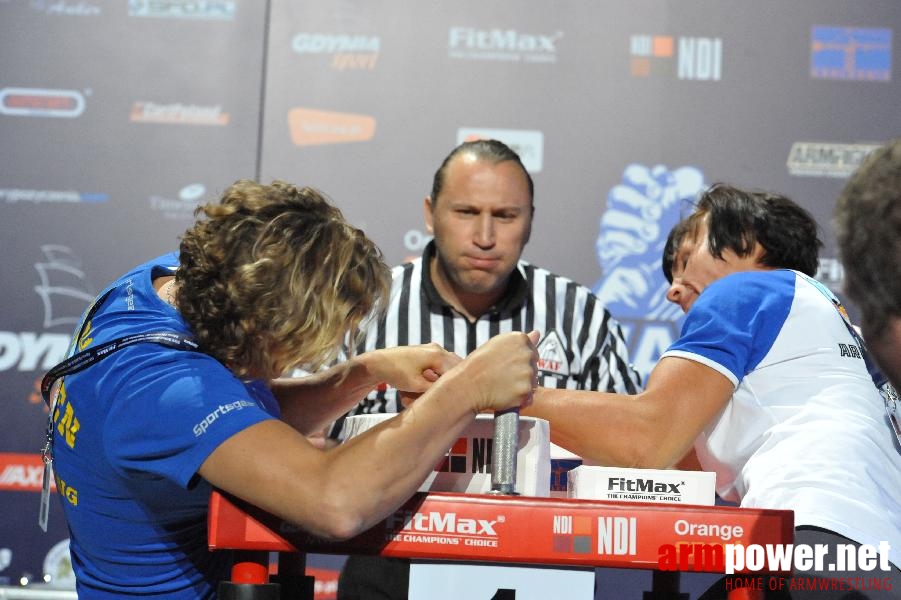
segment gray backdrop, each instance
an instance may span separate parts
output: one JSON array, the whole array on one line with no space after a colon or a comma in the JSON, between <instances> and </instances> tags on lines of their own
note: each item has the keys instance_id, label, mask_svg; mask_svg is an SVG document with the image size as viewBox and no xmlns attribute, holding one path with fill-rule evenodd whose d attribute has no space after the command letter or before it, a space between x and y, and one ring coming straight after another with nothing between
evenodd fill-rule
<instances>
[{"instance_id":1,"label":"gray backdrop","mask_svg":"<svg viewBox=\"0 0 901 600\"><path fill-rule=\"evenodd\" d=\"M175 248L198 202L210 200L237 178L283 179L320 188L377 241L392 264L417 254L427 240L421 210L435 168L454 145L470 137L499 137L519 150L536 183L536 219L526 258L594 287L627 329L635 363L645 373L677 332L679 313L663 303L659 250L668 230L704 185L720 181L786 193L811 211L823 226L822 280L840 292L842 276L828 219L846 176L873 146L901 133L901 101L893 30L901 26L901 5L895 0L766 0L494 1L421 2L335 0L331 2L194 0L0 0L0 212L3 246L0 336L0 584L26 573L66 578L65 527L55 499L49 534L40 534L36 525L40 478L39 452L46 413L35 388L42 373L61 357L78 314L106 282L137 263Z\"/></svg>"}]
</instances>

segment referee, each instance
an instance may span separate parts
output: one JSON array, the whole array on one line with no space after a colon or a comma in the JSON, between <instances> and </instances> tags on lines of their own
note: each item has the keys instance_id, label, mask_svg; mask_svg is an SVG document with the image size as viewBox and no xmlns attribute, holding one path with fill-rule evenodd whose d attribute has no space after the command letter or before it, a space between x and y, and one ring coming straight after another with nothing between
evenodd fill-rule
<instances>
[{"instance_id":1,"label":"referee","mask_svg":"<svg viewBox=\"0 0 901 600\"><path fill-rule=\"evenodd\" d=\"M463 357L491 338L502 332L539 330L539 376L543 387L606 391L633 394L640 390L640 377L629 362L627 348L618 323L588 288L520 259L529 239L534 211L533 182L516 152L498 140L479 140L460 144L445 159L434 176L431 194L423 203L427 229L434 237L419 259L394 268L390 299L386 314L367 328L357 351L434 342ZM409 579L408 560L350 556L340 575L337 600L406 599ZM382 386L364 399L349 415L398 412L402 409L396 389ZM343 417L334 424L329 437L339 437L344 423Z\"/></svg>"}]
</instances>

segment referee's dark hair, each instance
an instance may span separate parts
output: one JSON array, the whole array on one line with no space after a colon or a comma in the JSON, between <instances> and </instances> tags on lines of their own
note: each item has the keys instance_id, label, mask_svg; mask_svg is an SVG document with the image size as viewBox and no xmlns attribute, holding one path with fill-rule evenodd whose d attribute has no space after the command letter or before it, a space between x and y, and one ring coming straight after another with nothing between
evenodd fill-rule
<instances>
[{"instance_id":1,"label":"referee's dark hair","mask_svg":"<svg viewBox=\"0 0 901 600\"><path fill-rule=\"evenodd\" d=\"M446 169L452 159L461 154L468 153L480 160L484 160L496 164L507 161L513 161L521 168L527 180L531 205L534 212L534 185L531 176L524 166L518 154L503 142L493 139L479 139L477 140L464 142L456 147L444 160L434 176L431 194L430 196L433 204L436 202L444 184Z\"/></svg>"}]
</instances>

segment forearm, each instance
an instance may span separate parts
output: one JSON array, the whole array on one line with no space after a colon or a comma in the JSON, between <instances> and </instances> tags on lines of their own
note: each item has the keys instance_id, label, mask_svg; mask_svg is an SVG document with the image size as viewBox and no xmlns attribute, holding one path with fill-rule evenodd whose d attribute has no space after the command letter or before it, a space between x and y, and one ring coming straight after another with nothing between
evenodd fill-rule
<instances>
[{"instance_id":1,"label":"forearm","mask_svg":"<svg viewBox=\"0 0 901 600\"><path fill-rule=\"evenodd\" d=\"M540 388L535 392L533 405L521 414L549 420L552 441L588 460L602 465L649 468L668 468L685 456L696 438L728 401L733 391L733 384L717 371L700 363L680 358L669 357L661 360L650 375L646 390L636 395L623 395L590 391Z\"/></svg>"},{"instance_id":2,"label":"forearm","mask_svg":"<svg viewBox=\"0 0 901 600\"><path fill-rule=\"evenodd\" d=\"M596 464L612 466L658 468L667 458L653 456L657 440L652 423L653 415L646 410L646 405L638 405L639 397L592 391L540 388L535 393L532 406L522 411L521 415L545 419L550 422L550 434L552 442Z\"/></svg>"},{"instance_id":3,"label":"forearm","mask_svg":"<svg viewBox=\"0 0 901 600\"><path fill-rule=\"evenodd\" d=\"M327 452L318 450L282 420L270 419L254 425L225 440L202 465L199 473L215 486L236 495L262 509L289 520L318 535L338 538L351 536L379 521L415 491L478 411L504 409L529 404L536 372L535 336L511 333L494 337L455 367L444 370L443 349L436 360L427 360L413 370L421 373L425 365L441 378L407 379L408 384L425 388L417 403L397 416ZM391 374L393 360L379 362L378 372ZM342 380L344 385L351 385L350 373ZM391 359L398 354L390 353L381 356Z\"/></svg>"},{"instance_id":4,"label":"forearm","mask_svg":"<svg viewBox=\"0 0 901 600\"><path fill-rule=\"evenodd\" d=\"M417 490L447 450L460 436L465 428L474 418L474 412L453 393L436 386L407 409L388 421L348 440L328 453L330 463L329 472L340 476L333 476L327 485L334 503L351 503L346 509L360 517L359 528L365 529L373 525ZM368 494L360 494L360 490L369 490ZM361 469L359 464L369 467Z\"/></svg>"},{"instance_id":5,"label":"forearm","mask_svg":"<svg viewBox=\"0 0 901 600\"><path fill-rule=\"evenodd\" d=\"M425 393L413 406L394 417L326 452L314 455L306 466L299 470L304 476L291 484L295 487L291 501L286 497L272 507L277 513L318 535L340 539L353 536L376 524L415 492L447 450L474 418L473 409L453 392L452 376ZM273 502L270 495L265 501Z\"/></svg>"},{"instance_id":6,"label":"forearm","mask_svg":"<svg viewBox=\"0 0 901 600\"><path fill-rule=\"evenodd\" d=\"M406 392L420 393L425 391L444 373L451 369L462 360L435 343L396 347L375 350L360 354L328 370L308 377L291 380L277 380L273 388L282 405L282 417L302 432L317 431L352 408L377 385L384 382Z\"/></svg>"},{"instance_id":7,"label":"forearm","mask_svg":"<svg viewBox=\"0 0 901 600\"><path fill-rule=\"evenodd\" d=\"M380 383L379 378L370 369L363 354L323 371L303 377L277 379L272 382L272 390L279 402L283 420L305 435L316 433L352 408L376 386Z\"/></svg>"},{"instance_id":8,"label":"forearm","mask_svg":"<svg viewBox=\"0 0 901 600\"><path fill-rule=\"evenodd\" d=\"M343 499L354 504L354 510L363 521L360 526L367 527L376 522L416 490L479 411L487 409L495 410L524 406L531 399L536 372L537 354L533 348L538 334L511 333L497 336L469 355L465 361L447 371L422 394L418 400L397 416L328 452L329 472L341 473L343 477L328 481L334 500L339 503ZM369 494L361 494L359 490L369 490Z\"/></svg>"},{"instance_id":9,"label":"forearm","mask_svg":"<svg viewBox=\"0 0 901 600\"><path fill-rule=\"evenodd\" d=\"M212 484L266 511L298 525L314 535L341 540L353 536L372 526L412 495L474 416L473 409L448 390L441 390L440 385L431 393L425 393L415 407L327 452L315 449L298 433L280 420L268 420L248 428L227 440L214 451L201 467L200 474Z\"/></svg>"}]
</instances>

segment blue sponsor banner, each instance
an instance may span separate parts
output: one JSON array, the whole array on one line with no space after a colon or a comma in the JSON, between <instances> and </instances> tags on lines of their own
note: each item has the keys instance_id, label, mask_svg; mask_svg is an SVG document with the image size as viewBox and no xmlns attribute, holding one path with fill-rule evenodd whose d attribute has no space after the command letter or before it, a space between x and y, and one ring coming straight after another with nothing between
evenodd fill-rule
<instances>
[{"instance_id":1,"label":"blue sponsor banner","mask_svg":"<svg viewBox=\"0 0 901 600\"><path fill-rule=\"evenodd\" d=\"M820 79L857 80L886 82L891 80L892 30L887 28L862 28L827 26L813 26L811 32L811 66L810 77Z\"/></svg>"}]
</instances>

